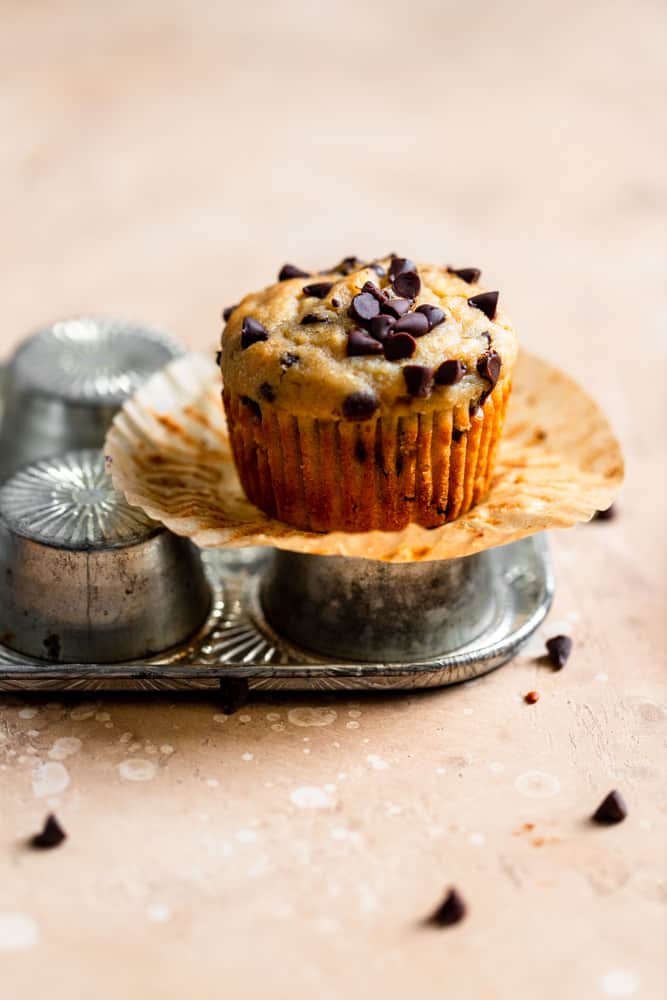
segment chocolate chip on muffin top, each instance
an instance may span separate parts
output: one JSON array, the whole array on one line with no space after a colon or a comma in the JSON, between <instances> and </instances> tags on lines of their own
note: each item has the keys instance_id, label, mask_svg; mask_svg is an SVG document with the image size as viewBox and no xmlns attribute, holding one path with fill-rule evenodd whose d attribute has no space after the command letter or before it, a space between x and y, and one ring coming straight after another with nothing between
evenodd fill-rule
<instances>
[{"instance_id":1,"label":"chocolate chip on muffin top","mask_svg":"<svg viewBox=\"0 0 667 1000\"><path fill-rule=\"evenodd\" d=\"M277 284L245 297L238 306L226 312L221 364L227 386L239 395L293 415L307 415L323 419L363 420L386 413L415 413L452 408L461 413L473 412L514 365L518 346L511 324L498 304L498 292L479 289L479 270L415 264L409 257L392 255L366 263L349 256L329 271L305 271L290 264L282 267Z\"/></svg>"}]
</instances>

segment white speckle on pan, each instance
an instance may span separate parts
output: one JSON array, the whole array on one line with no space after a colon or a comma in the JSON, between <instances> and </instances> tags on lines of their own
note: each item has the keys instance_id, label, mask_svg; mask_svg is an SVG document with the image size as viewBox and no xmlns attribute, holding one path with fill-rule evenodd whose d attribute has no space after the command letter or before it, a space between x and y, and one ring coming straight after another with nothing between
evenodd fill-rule
<instances>
[{"instance_id":1,"label":"white speckle on pan","mask_svg":"<svg viewBox=\"0 0 667 1000\"><path fill-rule=\"evenodd\" d=\"M323 786L325 791L329 793L332 793L336 791L336 785L332 783L328 783Z\"/></svg>"},{"instance_id":2,"label":"white speckle on pan","mask_svg":"<svg viewBox=\"0 0 667 1000\"><path fill-rule=\"evenodd\" d=\"M256 842L258 838L256 831L249 829L242 829L236 832L236 839L241 843L247 844Z\"/></svg>"},{"instance_id":3,"label":"white speckle on pan","mask_svg":"<svg viewBox=\"0 0 667 1000\"><path fill-rule=\"evenodd\" d=\"M343 826L338 826L331 828L330 835L333 839L341 841L347 841L357 845L361 844L363 839L359 833Z\"/></svg>"},{"instance_id":4,"label":"white speckle on pan","mask_svg":"<svg viewBox=\"0 0 667 1000\"><path fill-rule=\"evenodd\" d=\"M228 720L229 716L221 713L213 714L213 721L218 724L225 724Z\"/></svg>"},{"instance_id":5,"label":"white speckle on pan","mask_svg":"<svg viewBox=\"0 0 667 1000\"><path fill-rule=\"evenodd\" d=\"M35 717L38 713L38 709L34 707L25 707L19 711L18 716L22 719L31 719Z\"/></svg>"},{"instance_id":6,"label":"white speckle on pan","mask_svg":"<svg viewBox=\"0 0 667 1000\"><path fill-rule=\"evenodd\" d=\"M94 716L99 707L99 703L83 702L72 709L70 713L70 718L75 721L84 721Z\"/></svg>"},{"instance_id":7,"label":"white speckle on pan","mask_svg":"<svg viewBox=\"0 0 667 1000\"><path fill-rule=\"evenodd\" d=\"M148 905L146 911L149 920L156 923L164 923L168 921L171 915L170 908L165 904L161 902L153 902Z\"/></svg>"},{"instance_id":8,"label":"white speckle on pan","mask_svg":"<svg viewBox=\"0 0 667 1000\"><path fill-rule=\"evenodd\" d=\"M471 708L467 707L463 709L463 715L469 716L472 715L474 710Z\"/></svg>"},{"instance_id":9,"label":"white speckle on pan","mask_svg":"<svg viewBox=\"0 0 667 1000\"><path fill-rule=\"evenodd\" d=\"M608 972L600 978L600 986L603 994L608 997L617 998L624 998L634 996L637 992L639 988L640 982L639 976L633 971L624 969L616 969Z\"/></svg>"},{"instance_id":10,"label":"white speckle on pan","mask_svg":"<svg viewBox=\"0 0 667 1000\"><path fill-rule=\"evenodd\" d=\"M359 897L359 909L361 913L367 915L378 911L378 900L376 895L370 885L362 882L358 887Z\"/></svg>"},{"instance_id":11,"label":"white speckle on pan","mask_svg":"<svg viewBox=\"0 0 667 1000\"><path fill-rule=\"evenodd\" d=\"M386 809L385 811L387 816L394 816L398 815L402 813L402 808L401 806L391 802L386 804Z\"/></svg>"},{"instance_id":12,"label":"white speckle on pan","mask_svg":"<svg viewBox=\"0 0 667 1000\"><path fill-rule=\"evenodd\" d=\"M40 935L37 923L27 914L16 912L0 912L0 951L26 951L38 944Z\"/></svg>"},{"instance_id":13,"label":"white speckle on pan","mask_svg":"<svg viewBox=\"0 0 667 1000\"><path fill-rule=\"evenodd\" d=\"M153 779L158 771L155 762L149 760L138 758L129 758L119 764L118 769L121 778L125 780L140 782L149 781Z\"/></svg>"},{"instance_id":14,"label":"white speckle on pan","mask_svg":"<svg viewBox=\"0 0 667 1000\"><path fill-rule=\"evenodd\" d=\"M328 917L319 917L315 922L316 929L321 933L328 934L338 932L340 925L335 919Z\"/></svg>"},{"instance_id":15,"label":"white speckle on pan","mask_svg":"<svg viewBox=\"0 0 667 1000\"><path fill-rule=\"evenodd\" d=\"M101 722L107 722L111 719L110 713L105 711L101 711L96 713L95 717L96 721Z\"/></svg>"},{"instance_id":16,"label":"white speckle on pan","mask_svg":"<svg viewBox=\"0 0 667 1000\"><path fill-rule=\"evenodd\" d=\"M485 842L485 837L483 833L477 832L472 832L469 836L469 843L474 846L484 846Z\"/></svg>"},{"instance_id":17,"label":"white speckle on pan","mask_svg":"<svg viewBox=\"0 0 667 1000\"><path fill-rule=\"evenodd\" d=\"M303 748L303 750L302 752L307 755L309 755L311 752L310 748Z\"/></svg>"},{"instance_id":18,"label":"white speckle on pan","mask_svg":"<svg viewBox=\"0 0 667 1000\"><path fill-rule=\"evenodd\" d=\"M595 680L602 683L608 681L608 674L607 674L603 672L599 672L594 676L594 680Z\"/></svg>"},{"instance_id":19,"label":"white speckle on pan","mask_svg":"<svg viewBox=\"0 0 667 1000\"><path fill-rule=\"evenodd\" d=\"M32 773L32 788L34 796L41 797L56 795L65 790L70 780L69 773L63 764L56 762L46 762L36 767Z\"/></svg>"},{"instance_id":20,"label":"white speckle on pan","mask_svg":"<svg viewBox=\"0 0 667 1000\"><path fill-rule=\"evenodd\" d=\"M494 773L500 774L505 770L505 766L502 762L496 761L492 761L489 765L489 770Z\"/></svg>"},{"instance_id":21,"label":"white speckle on pan","mask_svg":"<svg viewBox=\"0 0 667 1000\"><path fill-rule=\"evenodd\" d=\"M160 747L160 752L164 755L170 755L174 753L174 747L169 744L165 744Z\"/></svg>"},{"instance_id":22,"label":"white speckle on pan","mask_svg":"<svg viewBox=\"0 0 667 1000\"><path fill-rule=\"evenodd\" d=\"M77 753L81 749L82 741L76 737L61 737L55 741L47 756L53 760L62 760L73 754Z\"/></svg>"},{"instance_id":23,"label":"white speckle on pan","mask_svg":"<svg viewBox=\"0 0 667 1000\"><path fill-rule=\"evenodd\" d=\"M286 727L284 723L275 723L271 725L271 729L274 731L279 732L284 731Z\"/></svg>"},{"instance_id":24,"label":"white speckle on pan","mask_svg":"<svg viewBox=\"0 0 667 1000\"><path fill-rule=\"evenodd\" d=\"M302 786L293 790L290 794L290 798L293 804L301 808L309 809L320 808L329 808L334 805L334 801L324 789L316 786Z\"/></svg>"},{"instance_id":25,"label":"white speckle on pan","mask_svg":"<svg viewBox=\"0 0 667 1000\"><path fill-rule=\"evenodd\" d=\"M645 818L639 819L639 827L643 830L650 830L652 826L651 821Z\"/></svg>"},{"instance_id":26,"label":"white speckle on pan","mask_svg":"<svg viewBox=\"0 0 667 1000\"><path fill-rule=\"evenodd\" d=\"M119 737L119 742L123 743L123 744L131 742L133 739L133 734L129 731L124 733Z\"/></svg>"},{"instance_id":27,"label":"white speckle on pan","mask_svg":"<svg viewBox=\"0 0 667 1000\"><path fill-rule=\"evenodd\" d=\"M242 755L241 759L245 761L252 761L254 758L254 754L250 752L244 752Z\"/></svg>"},{"instance_id":28,"label":"white speckle on pan","mask_svg":"<svg viewBox=\"0 0 667 1000\"><path fill-rule=\"evenodd\" d=\"M242 714L238 716L240 723L246 724L251 722L251 716L247 714Z\"/></svg>"},{"instance_id":29,"label":"white speckle on pan","mask_svg":"<svg viewBox=\"0 0 667 1000\"><path fill-rule=\"evenodd\" d=\"M216 788L219 786L219 782L217 779L213 778L209 778L207 779L206 780L206 785L211 788Z\"/></svg>"},{"instance_id":30,"label":"white speckle on pan","mask_svg":"<svg viewBox=\"0 0 667 1000\"><path fill-rule=\"evenodd\" d=\"M367 761L373 769L378 770L384 770L389 768L389 764L382 758L376 754L369 754L366 758Z\"/></svg>"},{"instance_id":31,"label":"white speckle on pan","mask_svg":"<svg viewBox=\"0 0 667 1000\"><path fill-rule=\"evenodd\" d=\"M346 728L352 730L352 729L356 730L356 729L360 728L360 723L356 721L352 720L353 721L348 721L346 724Z\"/></svg>"},{"instance_id":32,"label":"white speckle on pan","mask_svg":"<svg viewBox=\"0 0 667 1000\"><path fill-rule=\"evenodd\" d=\"M346 772L340 772L337 774L337 778L342 781L346 780L347 776L348 776Z\"/></svg>"},{"instance_id":33,"label":"white speckle on pan","mask_svg":"<svg viewBox=\"0 0 667 1000\"><path fill-rule=\"evenodd\" d=\"M435 773L439 774L441 775L446 773L446 769L441 766L439 766L435 768Z\"/></svg>"},{"instance_id":34,"label":"white speckle on pan","mask_svg":"<svg viewBox=\"0 0 667 1000\"><path fill-rule=\"evenodd\" d=\"M348 716L353 719L357 719L361 717L362 713L360 710L356 709L351 709L353 710L348 711Z\"/></svg>"},{"instance_id":35,"label":"white speckle on pan","mask_svg":"<svg viewBox=\"0 0 667 1000\"><path fill-rule=\"evenodd\" d=\"M516 778L514 785L517 791L526 796L532 798L548 798L557 795L560 790L560 783L557 778L545 772L535 770L531 770L523 773Z\"/></svg>"},{"instance_id":36,"label":"white speckle on pan","mask_svg":"<svg viewBox=\"0 0 667 1000\"><path fill-rule=\"evenodd\" d=\"M293 725L301 727L323 727L331 725L337 718L337 711L331 708L319 707L300 707L291 709L287 713L288 722Z\"/></svg>"}]
</instances>

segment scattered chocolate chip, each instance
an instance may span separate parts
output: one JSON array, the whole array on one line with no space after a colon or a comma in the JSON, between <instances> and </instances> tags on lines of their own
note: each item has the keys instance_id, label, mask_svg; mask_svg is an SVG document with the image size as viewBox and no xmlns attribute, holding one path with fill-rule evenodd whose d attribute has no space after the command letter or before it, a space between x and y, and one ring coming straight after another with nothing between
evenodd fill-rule
<instances>
[{"instance_id":1,"label":"scattered chocolate chip","mask_svg":"<svg viewBox=\"0 0 667 1000\"><path fill-rule=\"evenodd\" d=\"M445 312L437 306L429 304L424 304L417 307L416 312L425 316L428 322L428 329L430 330L444 321L445 317Z\"/></svg>"},{"instance_id":2,"label":"scattered chocolate chip","mask_svg":"<svg viewBox=\"0 0 667 1000\"><path fill-rule=\"evenodd\" d=\"M372 263L368 266L374 270L379 277L382 277L386 275L386 268L382 265L378 263Z\"/></svg>"},{"instance_id":3,"label":"scattered chocolate chip","mask_svg":"<svg viewBox=\"0 0 667 1000\"><path fill-rule=\"evenodd\" d=\"M269 383L265 382L259 386L259 392L262 398L269 402L273 402L275 399L275 392L272 386Z\"/></svg>"},{"instance_id":4,"label":"scattered chocolate chip","mask_svg":"<svg viewBox=\"0 0 667 1000\"><path fill-rule=\"evenodd\" d=\"M261 407L257 402L248 396L242 395L240 398L241 403L250 409L257 421L261 423L262 419Z\"/></svg>"},{"instance_id":5,"label":"scattered chocolate chip","mask_svg":"<svg viewBox=\"0 0 667 1000\"><path fill-rule=\"evenodd\" d=\"M407 332L396 333L392 333L383 343L384 353L387 360L394 361L403 359L413 355L417 346L415 339Z\"/></svg>"},{"instance_id":6,"label":"scattered chocolate chip","mask_svg":"<svg viewBox=\"0 0 667 1000\"><path fill-rule=\"evenodd\" d=\"M490 321L495 318L499 295L498 291L485 292L471 297L467 301L469 305L481 310L485 314Z\"/></svg>"},{"instance_id":7,"label":"scattered chocolate chip","mask_svg":"<svg viewBox=\"0 0 667 1000\"><path fill-rule=\"evenodd\" d=\"M428 922L433 925L441 927L454 925L463 920L466 915L467 909L465 902L455 888L450 888L443 901L431 916Z\"/></svg>"},{"instance_id":8,"label":"scattered chocolate chip","mask_svg":"<svg viewBox=\"0 0 667 1000\"><path fill-rule=\"evenodd\" d=\"M481 357L479 359L477 363L477 370L480 376L488 380L491 385L491 389L496 385L500 372L502 363L500 356L495 350L491 350Z\"/></svg>"},{"instance_id":9,"label":"scattered chocolate chip","mask_svg":"<svg viewBox=\"0 0 667 1000\"><path fill-rule=\"evenodd\" d=\"M361 260L354 255L350 255L342 259L341 265L343 270L347 273L351 273L355 270L359 269L361 265Z\"/></svg>"},{"instance_id":10,"label":"scattered chocolate chip","mask_svg":"<svg viewBox=\"0 0 667 1000\"><path fill-rule=\"evenodd\" d=\"M417 272L406 272L401 273L394 278L392 282L392 287L397 295L413 300L418 295L421 287L421 281Z\"/></svg>"},{"instance_id":11,"label":"scattered chocolate chip","mask_svg":"<svg viewBox=\"0 0 667 1000\"><path fill-rule=\"evenodd\" d=\"M65 840L67 836L54 814L49 814L40 833L34 835L30 838L29 843L31 847L39 849L50 849L58 846Z\"/></svg>"},{"instance_id":12,"label":"scattered chocolate chip","mask_svg":"<svg viewBox=\"0 0 667 1000\"><path fill-rule=\"evenodd\" d=\"M402 273L416 273L417 269L415 263L408 259L398 257L392 254L391 257L392 258L389 271L390 280L392 281Z\"/></svg>"},{"instance_id":13,"label":"scattered chocolate chip","mask_svg":"<svg viewBox=\"0 0 667 1000\"><path fill-rule=\"evenodd\" d=\"M219 366L221 362L222 353L221 350L217 350L215 356L215 362L217 366Z\"/></svg>"},{"instance_id":14,"label":"scattered chocolate chip","mask_svg":"<svg viewBox=\"0 0 667 1000\"><path fill-rule=\"evenodd\" d=\"M334 308L339 308L341 304L339 299L335 298L331 298L331 306Z\"/></svg>"},{"instance_id":15,"label":"scattered chocolate chip","mask_svg":"<svg viewBox=\"0 0 667 1000\"><path fill-rule=\"evenodd\" d=\"M605 509L596 511L591 520L598 521L596 520L605 521L614 519L617 515L617 510L614 504Z\"/></svg>"},{"instance_id":16,"label":"scattered chocolate chip","mask_svg":"<svg viewBox=\"0 0 667 1000\"><path fill-rule=\"evenodd\" d=\"M394 329L395 333L406 332L411 334L415 337L421 337L429 331L428 318L422 313L415 312L406 314L397 320Z\"/></svg>"},{"instance_id":17,"label":"scattered chocolate chip","mask_svg":"<svg viewBox=\"0 0 667 1000\"><path fill-rule=\"evenodd\" d=\"M249 684L247 679L242 677L231 677L227 678L221 678L219 684L220 704L223 714L230 715L234 713L245 705L249 697Z\"/></svg>"},{"instance_id":18,"label":"scattered chocolate chip","mask_svg":"<svg viewBox=\"0 0 667 1000\"><path fill-rule=\"evenodd\" d=\"M357 328L353 328L348 332L348 336L346 352L348 357L361 356L377 354L381 354L383 350L382 344L369 333L363 330Z\"/></svg>"},{"instance_id":19,"label":"scattered chocolate chip","mask_svg":"<svg viewBox=\"0 0 667 1000\"><path fill-rule=\"evenodd\" d=\"M303 286L302 291L303 295L314 297L318 299L324 299L329 293L333 286L333 283L329 282L319 282Z\"/></svg>"},{"instance_id":20,"label":"scattered chocolate chip","mask_svg":"<svg viewBox=\"0 0 667 1000\"><path fill-rule=\"evenodd\" d=\"M366 281L362 288L362 293L367 293L371 295L382 305L387 301L387 295L377 285L370 281Z\"/></svg>"},{"instance_id":21,"label":"scattered chocolate chip","mask_svg":"<svg viewBox=\"0 0 667 1000\"><path fill-rule=\"evenodd\" d=\"M524 701L528 704L535 704L539 700L540 696L537 691L530 691L524 695Z\"/></svg>"},{"instance_id":22,"label":"scattered chocolate chip","mask_svg":"<svg viewBox=\"0 0 667 1000\"><path fill-rule=\"evenodd\" d=\"M452 438L455 443L459 443L466 431L458 428L453 428L452 433Z\"/></svg>"},{"instance_id":23,"label":"scattered chocolate chip","mask_svg":"<svg viewBox=\"0 0 667 1000\"><path fill-rule=\"evenodd\" d=\"M479 279L481 275L481 270L474 268L466 268L456 269L449 267L447 267L448 272L457 276L467 283L476 283Z\"/></svg>"},{"instance_id":24,"label":"scattered chocolate chip","mask_svg":"<svg viewBox=\"0 0 667 1000\"><path fill-rule=\"evenodd\" d=\"M243 318L241 337L241 346L244 350L256 343L268 340L269 334L263 325L259 321L247 316Z\"/></svg>"},{"instance_id":25,"label":"scattered chocolate chip","mask_svg":"<svg viewBox=\"0 0 667 1000\"><path fill-rule=\"evenodd\" d=\"M467 370L466 364L458 360L446 360L437 369L435 375L435 382L439 385L451 385L460 382Z\"/></svg>"},{"instance_id":26,"label":"scattered chocolate chip","mask_svg":"<svg viewBox=\"0 0 667 1000\"><path fill-rule=\"evenodd\" d=\"M362 292L353 297L350 308L350 315L356 320L365 324L378 315L380 311L380 304L376 298L370 292Z\"/></svg>"},{"instance_id":27,"label":"scattered chocolate chip","mask_svg":"<svg viewBox=\"0 0 667 1000\"><path fill-rule=\"evenodd\" d=\"M296 354L290 352L286 352L281 355L280 360L280 364L283 371L297 364L300 360L300 356Z\"/></svg>"},{"instance_id":28,"label":"scattered chocolate chip","mask_svg":"<svg viewBox=\"0 0 667 1000\"><path fill-rule=\"evenodd\" d=\"M546 641L546 647L549 659L554 668L558 670L562 669L566 663L570 655L572 648L572 639L564 635L558 635L551 638Z\"/></svg>"},{"instance_id":29,"label":"scattered chocolate chip","mask_svg":"<svg viewBox=\"0 0 667 1000\"><path fill-rule=\"evenodd\" d=\"M393 329L395 321L391 316L385 315L381 315L372 319L369 325L369 333L379 341L384 341Z\"/></svg>"},{"instance_id":30,"label":"scattered chocolate chip","mask_svg":"<svg viewBox=\"0 0 667 1000\"><path fill-rule=\"evenodd\" d=\"M362 440L360 438L355 441L354 454L356 459L361 463L365 463L367 457L367 453L366 448Z\"/></svg>"},{"instance_id":31,"label":"scattered chocolate chip","mask_svg":"<svg viewBox=\"0 0 667 1000\"><path fill-rule=\"evenodd\" d=\"M406 314L410 309L411 304L409 300L401 298L397 298L393 299L387 299L381 307L381 313L392 316L397 319Z\"/></svg>"},{"instance_id":32,"label":"scattered chocolate chip","mask_svg":"<svg viewBox=\"0 0 667 1000\"><path fill-rule=\"evenodd\" d=\"M373 416L378 408L379 404L378 398L374 393L367 391L359 391L348 395L343 401L342 410L345 418L351 420L359 421L369 419Z\"/></svg>"},{"instance_id":33,"label":"scattered chocolate chip","mask_svg":"<svg viewBox=\"0 0 667 1000\"><path fill-rule=\"evenodd\" d=\"M313 325L319 323L325 323L329 321L327 316L318 316L314 314L310 313L305 315L300 321L300 325Z\"/></svg>"},{"instance_id":34,"label":"scattered chocolate chip","mask_svg":"<svg viewBox=\"0 0 667 1000\"><path fill-rule=\"evenodd\" d=\"M285 264L281 269L278 276L278 280L282 282L283 281L303 277L309 277L310 273L290 264Z\"/></svg>"},{"instance_id":35,"label":"scattered chocolate chip","mask_svg":"<svg viewBox=\"0 0 667 1000\"><path fill-rule=\"evenodd\" d=\"M419 365L408 365L403 367L402 371L408 393L412 396L422 398L427 398L431 393L433 386L433 372L430 368Z\"/></svg>"},{"instance_id":36,"label":"scattered chocolate chip","mask_svg":"<svg viewBox=\"0 0 667 1000\"><path fill-rule=\"evenodd\" d=\"M599 805L592 817L593 822L603 825L613 825L622 822L627 816L628 812L626 804L620 793L616 790L612 790Z\"/></svg>"},{"instance_id":37,"label":"scattered chocolate chip","mask_svg":"<svg viewBox=\"0 0 667 1000\"><path fill-rule=\"evenodd\" d=\"M236 304L231 306L224 308L222 315L223 319L225 323L229 320L233 312L238 308L238 304Z\"/></svg>"}]
</instances>

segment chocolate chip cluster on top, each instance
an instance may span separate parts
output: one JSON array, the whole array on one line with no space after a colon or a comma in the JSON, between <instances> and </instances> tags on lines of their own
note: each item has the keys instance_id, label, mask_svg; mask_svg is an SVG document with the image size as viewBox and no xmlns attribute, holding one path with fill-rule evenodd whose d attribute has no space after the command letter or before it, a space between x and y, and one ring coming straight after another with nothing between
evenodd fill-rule
<instances>
[{"instance_id":1,"label":"chocolate chip cluster on top","mask_svg":"<svg viewBox=\"0 0 667 1000\"><path fill-rule=\"evenodd\" d=\"M404 413L465 407L472 412L483 403L505 371L511 373L517 353L516 337L507 318L498 309L498 292L479 288L480 271L474 268L455 268L414 264L411 260L393 254L366 264L351 256L326 272L310 273L288 264L281 269L277 283L224 311L221 365L227 389L255 402L260 415L264 402L294 415L326 419L364 420L387 413Z\"/></svg>"}]
</instances>

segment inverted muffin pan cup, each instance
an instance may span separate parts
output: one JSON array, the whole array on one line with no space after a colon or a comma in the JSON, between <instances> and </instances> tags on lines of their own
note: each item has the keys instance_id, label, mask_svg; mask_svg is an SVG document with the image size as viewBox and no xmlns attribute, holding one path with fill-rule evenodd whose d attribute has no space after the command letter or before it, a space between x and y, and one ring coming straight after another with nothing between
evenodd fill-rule
<instances>
[{"instance_id":1,"label":"inverted muffin pan cup","mask_svg":"<svg viewBox=\"0 0 667 1000\"><path fill-rule=\"evenodd\" d=\"M7 479L0 491L0 690L110 689L215 689L228 678L245 678L254 689L413 688L455 683L489 671L512 657L547 614L553 594L553 576L543 535L463 558L398 564L358 558L313 555L266 548L204 552L128 505L106 474L100 446L111 417L144 376L176 355L180 349L161 335L122 324L85 318L48 327L19 346L4 375L4 416L0 429L0 475Z\"/></svg>"}]
</instances>

